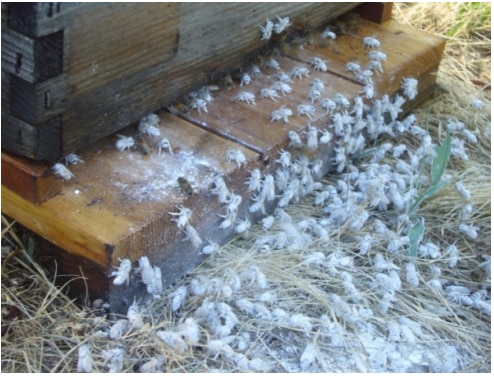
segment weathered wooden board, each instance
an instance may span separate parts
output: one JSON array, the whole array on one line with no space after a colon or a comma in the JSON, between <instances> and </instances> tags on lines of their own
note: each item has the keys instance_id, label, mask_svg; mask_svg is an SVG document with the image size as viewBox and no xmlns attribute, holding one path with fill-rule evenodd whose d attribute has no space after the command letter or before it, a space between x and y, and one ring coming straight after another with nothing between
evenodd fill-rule
<instances>
[{"instance_id":1,"label":"weathered wooden board","mask_svg":"<svg viewBox=\"0 0 494 376\"><path fill-rule=\"evenodd\" d=\"M19 31L28 36L36 38L42 37L62 30L70 25L73 19L74 15L80 14L100 8L106 7L109 3L86 3L82 2L76 3L63 3L43 2L41 3L25 3L19 4L9 10L9 16L8 21L11 28Z\"/></svg>"},{"instance_id":2,"label":"weathered wooden board","mask_svg":"<svg viewBox=\"0 0 494 376\"><path fill-rule=\"evenodd\" d=\"M310 120L307 116L296 116L296 105L301 104L312 105L311 101L307 97L311 86L315 79L319 79L325 86L324 96L333 99L336 93L350 93L354 95L361 90L362 85L326 72L314 72L310 64L281 56L277 60L282 71L288 74L296 67L304 67L311 71L310 77L300 79L296 78L289 84L293 92L283 97L273 99L260 97L260 89L271 87L276 81L275 76L277 71L273 69L265 69L262 78L254 81L249 85L219 92L213 103L214 111L200 114L194 111L183 116L190 121L201 126L219 133L225 137L238 140L248 147L266 156L273 146L286 139L288 131L293 130L301 133L309 123L313 125L327 125L331 116L315 102L316 112ZM289 124L282 121L271 121L272 112L282 107L292 110L293 114L289 119ZM244 91L250 92L256 96L256 104L252 105L241 101L236 101L237 94Z\"/></svg>"},{"instance_id":3,"label":"weathered wooden board","mask_svg":"<svg viewBox=\"0 0 494 376\"><path fill-rule=\"evenodd\" d=\"M109 257L113 257L113 262L125 257L136 258L141 250L162 244L171 234L160 231L155 233L150 228L140 235L132 235L133 230L141 232L145 222L152 222L157 212L165 217L158 227L169 228L177 236L181 236L170 218L169 211L174 211L178 205L200 205L195 201L198 195L188 195L182 192L177 181L177 176L185 176L190 183L195 192L207 192L214 176L231 174L236 168L235 163L227 163L225 156L227 148L238 146L211 133L202 130L170 114L161 113L166 135L173 145L174 155L164 151L159 156L157 148L146 156L137 150L133 152L118 152L114 146L114 136L90 147L80 154L85 162L71 167L72 172L77 176L72 180L65 183L61 194L41 205L33 205L24 211L28 217L34 213L48 217L63 217L64 224L48 220L45 227L37 229L42 233L57 233L54 242L65 249L84 256L88 256L101 265L109 266ZM244 148L243 153L252 160L258 160L258 155ZM110 255L103 256L109 249L113 250ZM158 234L164 237L159 239L152 236ZM24 210L20 207L16 212L20 214ZM77 237L76 233L86 234Z\"/></svg>"},{"instance_id":4,"label":"weathered wooden board","mask_svg":"<svg viewBox=\"0 0 494 376\"><path fill-rule=\"evenodd\" d=\"M359 3L101 3L32 3L2 6L2 17L8 19L2 29L2 84L8 88L3 94L11 96L11 106L2 110L2 149L34 159L54 161L121 129L147 113L163 107L193 89L242 65L245 56L266 46L267 42L262 40L259 26L265 24L266 18L289 17L293 25L290 31L314 29L354 7ZM22 139L12 137L20 128L8 115L14 116L31 125L43 125L54 116L60 116L60 131L54 136L41 140L33 137ZM4 132L3 127L13 128Z\"/></svg>"},{"instance_id":5,"label":"weathered wooden board","mask_svg":"<svg viewBox=\"0 0 494 376\"><path fill-rule=\"evenodd\" d=\"M318 56L327 61L328 70L341 76L351 81L357 82L354 74L346 69L346 63L351 62L358 63L364 70L369 61L368 53L373 50L365 47L362 42L362 37L371 36L379 40L381 44L379 50L386 54L387 60L382 62L383 73L375 72L373 76L375 96L379 97L385 93L396 92L400 87L404 77L411 77L416 78L426 73L433 74L442 55L444 48L444 43L437 43L437 37L401 24L394 21L389 21L380 25L363 20L359 23L359 33L338 35L335 48L321 48L317 44L311 45L306 45L303 49L297 48L288 51L288 56L300 60L309 64L313 56Z\"/></svg>"},{"instance_id":6,"label":"weathered wooden board","mask_svg":"<svg viewBox=\"0 0 494 376\"><path fill-rule=\"evenodd\" d=\"M59 154L61 149L61 140L62 130L60 117L53 118L42 124L32 125L11 115L2 114L2 140L8 139L10 144L15 146L16 155L26 156L39 161L46 160L48 156L50 160L57 160ZM47 139L52 139L53 143L48 144L43 141ZM38 145L34 150L29 147L33 145Z\"/></svg>"},{"instance_id":7,"label":"weathered wooden board","mask_svg":"<svg viewBox=\"0 0 494 376\"><path fill-rule=\"evenodd\" d=\"M391 20L392 14L393 2L364 2L355 8L354 11L358 13L361 17L373 22L380 24L385 22Z\"/></svg>"},{"instance_id":8,"label":"weathered wooden board","mask_svg":"<svg viewBox=\"0 0 494 376\"><path fill-rule=\"evenodd\" d=\"M4 27L2 30L2 71L16 76L30 83L36 83L63 73L64 69L63 52L64 40L64 36L63 32L57 32L37 39L33 39L20 32Z\"/></svg>"},{"instance_id":9,"label":"weathered wooden board","mask_svg":"<svg viewBox=\"0 0 494 376\"><path fill-rule=\"evenodd\" d=\"M29 201L38 204L60 193L62 187L62 183L52 172L45 162L34 162L23 157L14 156L2 151L1 160L2 164L1 173L2 184L6 187L15 192L20 196Z\"/></svg>"},{"instance_id":10,"label":"weathered wooden board","mask_svg":"<svg viewBox=\"0 0 494 376\"><path fill-rule=\"evenodd\" d=\"M151 149L149 155L143 155L140 150L119 153L114 147L116 136L111 136L93 145L80 154L84 162L71 168L76 177L71 181L64 183L60 194L44 203L37 205L22 198L2 185L2 211L68 252L67 257L77 256L90 260L93 266L84 269L84 275L90 278L92 271L96 273L97 286L90 286L90 292L96 294L110 290L107 272L106 281L102 281L101 269L108 271L123 258L138 259L144 250L155 263L164 265L164 280L170 283L193 267L199 259L199 250L191 246L183 231L177 227L170 212L178 212L178 206L195 208L190 222L202 234L208 233L207 237L214 241L223 242L232 235L233 228L223 232L210 232L212 228L216 229L222 219L219 215L223 213L210 191L213 178L217 175L224 176L228 186L238 194L245 194L244 182L250 169L259 161L259 155L232 142L205 131L166 112L160 112L162 130L173 146L173 155L165 151L160 155L157 149ZM240 149L248 159L248 164L239 169L236 164L226 161L225 154L230 147ZM179 176L186 177L194 192L191 196L182 190L177 180ZM66 272L79 274L81 266L62 259ZM245 199L238 213L244 213L249 200ZM136 133L134 126L125 133Z\"/></svg>"}]
</instances>

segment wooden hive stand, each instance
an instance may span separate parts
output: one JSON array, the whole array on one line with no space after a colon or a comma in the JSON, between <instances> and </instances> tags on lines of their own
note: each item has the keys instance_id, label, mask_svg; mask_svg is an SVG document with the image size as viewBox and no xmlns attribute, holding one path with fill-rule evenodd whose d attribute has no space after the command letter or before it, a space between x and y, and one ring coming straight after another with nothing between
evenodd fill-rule
<instances>
[{"instance_id":1,"label":"wooden hive stand","mask_svg":"<svg viewBox=\"0 0 494 376\"><path fill-rule=\"evenodd\" d=\"M183 111L177 106L156 110L161 106L177 99L170 94L166 99L153 99L135 112L141 116L153 110L160 118L159 127L161 134L169 140L173 152L163 149L161 153L154 147L158 139L148 138L149 148L144 154L141 148L120 152L115 149L116 135L112 132L79 148L77 153L84 162L70 167L76 177L64 182L50 172L49 164L2 152L2 211L57 246L58 271L62 274L85 275L90 297L108 300L114 312L124 312L136 297L145 297L145 287L136 273L132 272L129 286L112 284L111 272L121 259L129 258L134 264L144 255L161 268L164 285L168 285L191 270L206 257L200 250L210 242L223 244L234 236L236 224L226 229L219 229L227 208L212 192L217 177L222 177L230 191L242 197L236 218L254 223L264 217L260 210L250 214L251 194L246 183L254 169L259 169L263 177L274 175L279 166L277 160L282 149L307 157L311 164L321 163L313 178L320 178L333 168L334 142L319 144L316 149L303 148L299 150L289 145L288 131L297 132L304 141L309 118L295 115L296 106L301 103L311 104L306 95L316 77L325 85L324 96L333 99L339 92L351 101L363 91L363 84L344 68L349 61L366 65L369 49L362 45L363 36L373 36L379 40L387 58L383 65L383 72L374 76L375 98L399 92L403 77L417 78L419 94L415 100L407 104L408 110L430 97L444 47L443 40L390 20L391 4L367 3L359 7L355 4L345 7L361 14L356 25L351 25L348 14L335 21L325 9L324 17L309 27L311 38L318 42L321 32L328 23L354 29L338 35L334 44L283 44L281 56L275 57L284 73L301 66L310 69L310 78L295 79L291 85L293 92L275 101L257 96L261 89L274 83L276 70L267 68L247 86L241 86L234 75L232 86L212 92L215 100L207 104L207 112L194 110ZM260 6L251 5L243 11L258 12L255 22L245 25L247 36L252 30L257 42L260 38L259 26L269 17L290 15L294 29L305 23L305 34L309 16L321 10L313 7L298 9L292 5ZM199 246L188 240L183 229L178 228L174 214L182 207L193 209L188 223L194 227L203 243ZM199 87L207 82L196 68L181 78L187 90ZM331 117L318 105L309 123L322 131L331 121ZM287 123L270 121L272 112L282 107L293 109L294 114ZM228 150L240 150L247 160L240 165L225 158ZM235 100L241 90L256 93L255 105ZM326 61L327 71L315 71L310 62L315 55ZM136 135L137 124L117 129L120 135ZM84 117L87 107L83 106L68 117ZM266 204L266 214L274 210L278 198ZM184 178L190 187L185 187L178 178ZM207 71L212 71L214 57ZM219 58L216 64L225 63ZM178 52L183 47L179 41ZM240 61L237 57L228 61Z\"/></svg>"}]
</instances>

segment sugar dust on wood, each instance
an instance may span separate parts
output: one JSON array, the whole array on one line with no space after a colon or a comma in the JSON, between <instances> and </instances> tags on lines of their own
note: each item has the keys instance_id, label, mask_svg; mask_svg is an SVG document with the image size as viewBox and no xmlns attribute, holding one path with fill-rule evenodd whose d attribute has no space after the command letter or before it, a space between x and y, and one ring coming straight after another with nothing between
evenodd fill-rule
<instances>
[{"instance_id":1,"label":"sugar dust on wood","mask_svg":"<svg viewBox=\"0 0 494 376\"><path fill-rule=\"evenodd\" d=\"M150 201L162 201L168 197L182 195L187 196L199 190L199 184L207 186L212 181L218 166L213 166L214 161L204 160L191 151L181 151L172 155L153 153L149 158L135 152L125 153L119 158L126 162L113 165L112 180L113 185L120 189L121 194L127 199L137 202Z\"/></svg>"}]
</instances>

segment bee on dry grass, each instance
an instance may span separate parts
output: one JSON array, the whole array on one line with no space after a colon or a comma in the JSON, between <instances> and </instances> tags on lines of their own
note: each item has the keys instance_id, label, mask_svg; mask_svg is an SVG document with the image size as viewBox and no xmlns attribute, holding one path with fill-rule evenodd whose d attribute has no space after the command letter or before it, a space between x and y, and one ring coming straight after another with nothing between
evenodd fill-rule
<instances>
[{"instance_id":1,"label":"bee on dry grass","mask_svg":"<svg viewBox=\"0 0 494 376\"><path fill-rule=\"evenodd\" d=\"M89 346L86 344L84 344L79 347L78 352L79 357L78 359L77 368L77 372L92 372L93 364L93 360Z\"/></svg>"},{"instance_id":2,"label":"bee on dry grass","mask_svg":"<svg viewBox=\"0 0 494 376\"><path fill-rule=\"evenodd\" d=\"M143 364L139 367L139 372L142 373L148 373L163 372L162 366L165 364L165 359L162 357L156 357Z\"/></svg>"},{"instance_id":3,"label":"bee on dry grass","mask_svg":"<svg viewBox=\"0 0 494 376\"><path fill-rule=\"evenodd\" d=\"M109 339L116 339L121 337L129 327L129 321L126 319L119 319L111 326L108 332L108 335Z\"/></svg>"},{"instance_id":4,"label":"bee on dry grass","mask_svg":"<svg viewBox=\"0 0 494 376\"><path fill-rule=\"evenodd\" d=\"M144 324L143 320L143 316L141 312L141 310L138 304L134 301L132 305L128 308L127 314L127 318L131 326L137 329L141 328Z\"/></svg>"},{"instance_id":5,"label":"bee on dry grass","mask_svg":"<svg viewBox=\"0 0 494 376\"><path fill-rule=\"evenodd\" d=\"M300 357L300 366L303 371L307 370L314 362L317 358L317 348L312 343L308 343L310 344L307 344L301 356Z\"/></svg>"},{"instance_id":6,"label":"bee on dry grass","mask_svg":"<svg viewBox=\"0 0 494 376\"><path fill-rule=\"evenodd\" d=\"M109 373L118 373L122 371L123 367L124 355L125 355L122 349L116 348L115 349L111 349L103 351L104 363L105 365L109 363Z\"/></svg>"},{"instance_id":7,"label":"bee on dry grass","mask_svg":"<svg viewBox=\"0 0 494 376\"><path fill-rule=\"evenodd\" d=\"M171 294L170 293L171 303L171 307L173 312L177 311L180 307L184 305L187 295L187 288L183 286L181 286L175 291Z\"/></svg>"}]
</instances>

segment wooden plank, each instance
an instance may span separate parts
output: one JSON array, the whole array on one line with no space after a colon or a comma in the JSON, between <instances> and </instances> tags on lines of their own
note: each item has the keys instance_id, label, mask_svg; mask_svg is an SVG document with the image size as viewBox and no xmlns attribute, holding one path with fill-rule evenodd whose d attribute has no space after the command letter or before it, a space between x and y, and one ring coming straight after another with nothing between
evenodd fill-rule
<instances>
[{"instance_id":1,"label":"wooden plank","mask_svg":"<svg viewBox=\"0 0 494 376\"><path fill-rule=\"evenodd\" d=\"M8 4L9 27L15 30L34 38L42 37L62 30L68 26L73 19L74 15L79 14L99 8L104 8L109 4L105 3L85 3L39 2L37 3L22 3Z\"/></svg>"},{"instance_id":2,"label":"wooden plank","mask_svg":"<svg viewBox=\"0 0 494 376\"><path fill-rule=\"evenodd\" d=\"M70 41L69 54L75 53L79 58L72 58L68 68L69 81L68 85L67 110L63 117L64 127L64 153L68 153L117 131L148 113L165 106L190 91L210 81L210 77L217 71L228 72L240 67L246 55L265 46L266 42L260 40L259 25L266 23L266 17L274 18L278 15L289 16L295 27L316 28L356 5L356 3L282 3L214 3L181 3L180 8L179 23L180 37L177 49L173 49L174 56L157 63L148 48L148 52L141 55L136 51L132 59L119 59L121 66L114 72L110 64L104 70L105 62L89 58L86 54L92 46L82 42L88 37L83 30L78 37L72 28L68 34L80 40L84 48L78 51L77 43ZM135 29L136 35L131 38L148 37L148 29ZM150 9L158 13L166 4L149 4ZM144 5L140 3L133 5L143 10ZM163 41L155 40L163 46ZM147 61L156 63L146 65ZM91 123L91 131L87 130Z\"/></svg>"},{"instance_id":3,"label":"wooden plank","mask_svg":"<svg viewBox=\"0 0 494 376\"><path fill-rule=\"evenodd\" d=\"M55 117L41 124L34 126L15 117L6 113L2 113L2 125L1 129L2 139L2 148L14 154L23 156L40 161L49 161L54 162L60 159L62 147L62 126L60 117Z\"/></svg>"},{"instance_id":4,"label":"wooden plank","mask_svg":"<svg viewBox=\"0 0 494 376\"><path fill-rule=\"evenodd\" d=\"M140 250L160 246L165 242L181 242L183 235L171 219L170 211L174 211L178 205L199 205L208 193L212 180L217 174L230 175L235 170L235 180L240 179L250 166L237 170L236 165L225 160L226 150L236 145L164 112L162 123L166 125L166 136L173 145L174 155L164 152L160 156L155 148L147 157L138 151L122 153L115 151L113 137L105 142L95 144L81 153L85 163L70 167L76 177L63 185L62 194L40 205L27 203L8 189L3 190L3 207L8 215L16 217L28 227L72 253L84 256L103 266L110 267L110 261L118 264L118 258L128 257L135 261L140 255ZM177 182L177 176L185 176L196 193L190 196L182 192ZM259 161L258 155L244 148L244 153L250 161ZM232 187L244 186L242 179L238 184L234 181L229 182ZM194 214L202 218L202 213ZM222 219L217 217L215 223Z\"/></svg>"},{"instance_id":5,"label":"wooden plank","mask_svg":"<svg viewBox=\"0 0 494 376\"><path fill-rule=\"evenodd\" d=\"M10 90L9 92L10 84L10 74L7 73L2 70L1 75L1 95L2 115L2 117L4 113L9 115L10 111Z\"/></svg>"},{"instance_id":6,"label":"wooden plank","mask_svg":"<svg viewBox=\"0 0 494 376\"><path fill-rule=\"evenodd\" d=\"M317 100L314 104L316 111L310 120L306 115L296 116L296 106L300 104L312 105L308 97L311 86L316 79L321 81L324 85L323 97L334 99L336 93L341 93L351 99L362 89L362 85L333 74L325 72L315 72L310 64L284 57L280 57L276 59L280 66L280 70L289 74L293 68L300 67L307 68L310 72L310 77L301 79L295 78L290 85L293 92L275 100L260 97L260 89L271 87L276 81L275 75L279 72L273 69L263 69L263 77L254 80L250 85L242 87L238 86L231 90L221 90L208 107L209 111L199 115L198 112L192 111L184 115L186 119L200 126L218 133L252 149L262 154L265 161L268 154L275 155L271 150L285 147L288 142L287 132L292 130L300 133L306 130L308 123L323 129L330 121L330 117ZM271 121L272 112L283 106L292 111L294 116L289 117L289 123ZM241 102L236 102L237 94L243 91L248 91L256 96L256 106Z\"/></svg>"},{"instance_id":7,"label":"wooden plank","mask_svg":"<svg viewBox=\"0 0 494 376\"><path fill-rule=\"evenodd\" d=\"M169 284L194 267L203 258L181 230L176 225L170 212L177 212L179 206L191 207L194 213L190 220L206 243L206 237L221 244L233 236L235 225L226 230L210 231L217 228L223 219L218 214L225 214L225 208L211 192L214 176L224 176L229 189L245 198L237 211L239 218L244 218L249 204L245 182L250 170L261 163L258 154L175 117L167 112L160 113L163 134L169 139L173 147L173 156L166 151L160 155L154 147L149 155L144 155L138 150L120 153L114 148L115 136L105 139L80 153L85 163L70 167L76 178L63 184L62 193L38 206L22 198L6 187L2 186L2 208L3 212L71 254L86 258L94 268L98 265L106 270L119 263L118 259L129 258L134 262L141 256L143 249L154 263L162 266L165 283ZM225 154L230 147L242 150L247 159L247 164L239 169L235 163L226 162ZM127 287L112 289L115 307L126 307L119 297L126 295ZM190 195L181 189L177 180L178 176L186 177L194 192ZM99 287L107 292L108 281ZM125 132L135 135L135 126ZM138 290L143 288L137 283L132 287ZM90 275L91 271L81 270L86 275Z\"/></svg>"},{"instance_id":8,"label":"wooden plank","mask_svg":"<svg viewBox=\"0 0 494 376\"><path fill-rule=\"evenodd\" d=\"M380 25L361 19L359 34L355 35L350 34L338 35L336 43L336 50L330 47L325 48L315 45L307 45L302 49L292 49L288 55L306 62L310 62L313 56L319 56L323 59L328 60L328 70L356 82L355 75L346 70L346 63L351 62L359 63L363 70L369 61L368 54L371 50L364 46L362 40L363 36L373 36L381 42L380 50L386 54L387 60L382 63L384 73L374 73L373 77L375 97L379 97L385 93L398 91L404 77L419 77L425 72L434 72L438 67L445 45L445 41L431 35L393 21L388 21Z\"/></svg>"},{"instance_id":9,"label":"wooden plank","mask_svg":"<svg viewBox=\"0 0 494 376\"><path fill-rule=\"evenodd\" d=\"M391 20L392 14L393 2L366 2L361 4L354 9L354 12L358 13L361 17L373 22L380 24L385 22Z\"/></svg>"},{"instance_id":10,"label":"wooden plank","mask_svg":"<svg viewBox=\"0 0 494 376\"><path fill-rule=\"evenodd\" d=\"M63 74L34 84L24 80L14 75L11 76L10 84L11 106L10 108L12 115L34 126L41 124L63 113L65 109L65 97L67 84L67 76ZM58 140L46 139L47 143L57 142Z\"/></svg>"},{"instance_id":11,"label":"wooden plank","mask_svg":"<svg viewBox=\"0 0 494 376\"><path fill-rule=\"evenodd\" d=\"M86 305L89 297L93 301L100 298L108 302L112 284L111 280L108 279L108 269L91 261L90 259L70 253L56 246L42 238L36 238L36 248L44 255L38 259L41 266L48 270L53 270L54 266L54 259L56 268L55 282L57 286L65 286L70 287L63 291L72 299L77 299L77 304ZM128 300L123 293L119 299L123 299ZM82 278L74 278L74 276L79 276ZM122 309L121 313L126 313Z\"/></svg>"},{"instance_id":12,"label":"wooden plank","mask_svg":"<svg viewBox=\"0 0 494 376\"><path fill-rule=\"evenodd\" d=\"M15 192L23 198L37 204L41 203L53 197L61 192L62 183L58 178L53 175L49 167L44 163L31 161L25 158L12 155L6 152L2 151L1 155L2 165L1 173L2 185Z\"/></svg>"},{"instance_id":13,"label":"wooden plank","mask_svg":"<svg viewBox=\"0 0 494 376\"><path fill-rule=\"evenodd\" d=\"M165 64L177 53L179 40L180 4L176 3L121 3L113 4L74 16L72 23L66 30L69 54L67 66L69 94L81 96L99 87L108 86L122 78L153 67L158 64Z\"/></svg>"},{"instance_id":14,"label":"wooden plank","mask_svg":"<svg viewBox=\"0 0 494 376\"><path fill-rule=\"evenodd\" d=\"M64 37L63 32L54 33L37 39L33 39L15 31L10 29L2 30L2 72L8 72L30 83L36 83L62 74L63 70L63 43Z\"/></svg>"},{"instance_id":15,"label":"wooden plank","mask_svg":"<svg viewBox=\"0 0 494 376\"><path fill-rule=\"evenodd\" d=\"M165 106L187 92L209 81L218 70L226 72L239 68L246 55L267 45L260 37L259 25L264 25L267 16L273 19L278 15L288 16L294 25L291 29L310 30L355 7L358 3L219 3L211 4L189 3L165 3L85 4L32 3L8 5L10 34L5 34L8 47L4 58L6 70L30 82L53 77L53 71L47 76L43 72L44 67L57 66L57 76L61 66L58 62L64 55L63 70L67 78L67 86L58 93L50 92L54 98L67 94L64 99L62 152L58 157L90 144L126 126L147 113ZM17 110L17 116L24 120L35 118L42 123L37 114ZM43 103L45 94L37 92L36 103ZM57 42L50 54L50 42L54 37ZM38 154L31 150L22 155L31 156ZM57 144L58 140L47 139L43 142ZM24 35L39 38L32 41ZM50 58L55 59L57 63L49 62ZM30 56L36 59L33 63ZM63 39L63 47L59 42Z\"/></svg>"}]
</instances>

